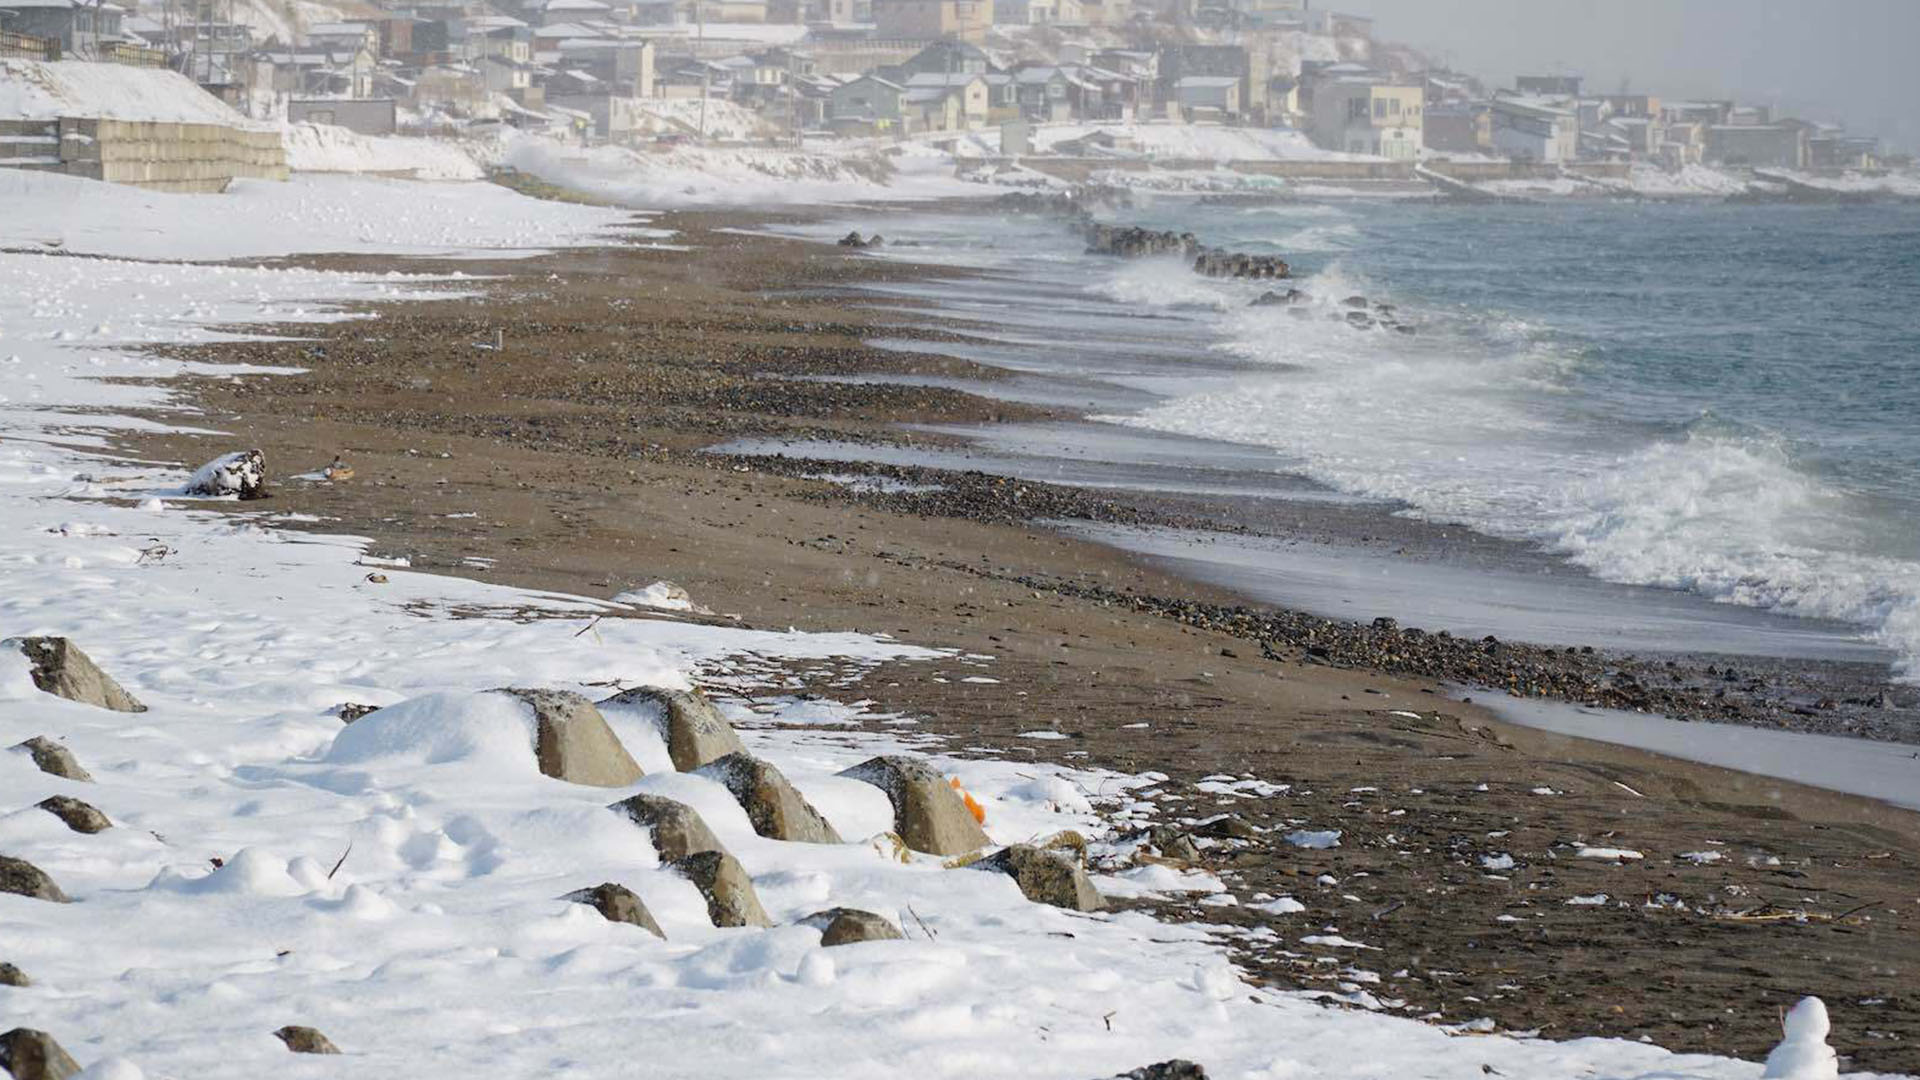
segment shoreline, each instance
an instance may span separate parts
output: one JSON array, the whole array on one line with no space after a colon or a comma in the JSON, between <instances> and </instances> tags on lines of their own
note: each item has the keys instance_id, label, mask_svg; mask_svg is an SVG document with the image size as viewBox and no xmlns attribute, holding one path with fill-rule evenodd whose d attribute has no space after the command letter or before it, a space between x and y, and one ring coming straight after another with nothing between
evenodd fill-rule
<instances>
[{"instance_id":1,"label":"shoreline","mask_svg":"<svg viewBox=\"0 0 1920 1080\"><path fill-rule=\"evenodd\" d=\"M990 401L952 389L785 382L769 390L764 372L857 374L885 364L908 374L979 375L979 366L929 354L887 354L864 343L876 329L902 338L898 321L810 297L868 279L943 273L943 268L880 266L803 243L717 231L746 216L707 214L658 218L696 241L694 254L588 249L502 263L486 289L500 313L463 311L457 300L379 306L379 321L299 328L308 341L222 344L193 354L308 367L309 375L199 381L193 392L211 422L263 447L279 476L344 453L360 479L335 486L281 484L278 500L241 509L322 517L293 527L372 536L375 551L408 554L416 568L596 596L667 577L689 587L696 601L759 623L880 630L919 644L952 645L1001 658L998 685L961 687L904 669L893 687L875 677L862 691L974 744L1166 771L1188 786L1220 770L1289 776L1298 794L1218 800L1247 817L1341 823L1359 837L1379 807L1347 807L1346 786L1439 790L1428 768L1458 789L1427 824L1426 873L1457 875L1447 842L1477 776L1511 775L1516 757L1583 801L1553 826L1588 835L1624 820L1678 852L1686 834L1746 835L1791 854L1808 820L1842 831L1856 888L1920 863L1920 817L1786 784L1761 792L1739 774L1511 727L1439 697L1427 671L1388 676L1307 653L1267 661L1244 634L1127 611L1122 595L1245 608L1238 593L1169 574L1136 557L1036 527L1038 518L1106 514L1167 525L1180 518L1150 501L1061 487L974 478L939 506L792 477L818 468L807 462L743 472L695 452L732 434L863 437L917 415L951 421L1070 418L1063 409ZM1572 997L1487 1005L1512 1030L1536 1025L1551 1035L1650 1033L1665 1046L1749 1054L1765 1047L1760 1020L1708 1040L1648 1007L1597 1020ZM496 389L467 340L519 312L538 312L550 349L509 337L510 387L485 407L475 388ZM1436 953L1474 965L1484 910L1455 896L1412 914L1459 932ZM124 441L162 459L192 462L233 439L169 435ZM1294 855L1234 867L1236 893L1310 874ZM1035 700L1069 736L1056 742L1015 742ZM1143 710L1208 716L1171 722L1174 746L1125 726ZM1539 802L1519 787L1468 813L1492 823ZM1675 866L1680 888L1712 894L1734 870ZM1621 946L1656 954L1632 920L1608 911ZM1440 979L1403 991L1437 1005L1468 990ZM1319 920L1354 917L1337 894L1308 898ZM1296 965L1252 964L1281 984L1315 985ZM1709 974L1658 1008L1722 993ZM1469 863L1449 890L1512 892L1480 879ZM1384 843L1369 877L1406 880ZM585 295L562 300L538 283L551 272ZM1389 947L1409 956L1418 939L1381 927ZM1698 949L1728 948L1703 917ZM1462 977L1469 987L1491 987L1495 964ZM1410 733L1382 717L1411 701ZM1582 886L1589 868L1562 867L1558 879ZM1034 573L1054 573L1067 588L1035 588ZM1171 901L1162 914L1190 917L1201 909ZM1286 717L1283 754L1272 730L1274 716ZM1358 849L1320 864L1374 859ZM1915 1067L1892 1045L1887 1062Z\"/></svg>"}]
</instances>

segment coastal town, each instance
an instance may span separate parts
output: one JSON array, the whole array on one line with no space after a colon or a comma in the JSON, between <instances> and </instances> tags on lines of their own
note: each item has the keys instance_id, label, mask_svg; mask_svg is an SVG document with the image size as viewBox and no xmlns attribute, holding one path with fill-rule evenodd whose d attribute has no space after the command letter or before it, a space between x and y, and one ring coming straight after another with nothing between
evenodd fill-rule
<instances>
[{"instance_id":1,"label":"coastal town","mask_svg":"<svg viewBox=\"0 0 1920 1080\"><path fill-rule=\"evenodd\" d=\"M957 175L1004 184L1101 182L1166 187L1281 189L1290 182L1329 181L1386 193L1436 190L1445 195L1919 194L1909 158L1843 126L1845 118L1786 115L1765 104L1600 88L1572 73L1524 74L1501 86L1440 65L1369 19L1294 0L833 0L493 0L441 5L267 0L11 0L0 8L0 56L72 69L76 62L176 71L243 121L282 127L291 168L435 176L425 144L461 146L487 169L516 163L498 147L526 136L581 150L612 148L636 172L673 160L719 173L730 161L700 162L709 149L751 151L762 171L815 174L906 151L943 155ZM46 125L64 119L159 119L101 103L83 89L67 104L0 114L0 165L99 173ZM0 81L34 80L18 63Z\"/></svg>"}]
</instances>

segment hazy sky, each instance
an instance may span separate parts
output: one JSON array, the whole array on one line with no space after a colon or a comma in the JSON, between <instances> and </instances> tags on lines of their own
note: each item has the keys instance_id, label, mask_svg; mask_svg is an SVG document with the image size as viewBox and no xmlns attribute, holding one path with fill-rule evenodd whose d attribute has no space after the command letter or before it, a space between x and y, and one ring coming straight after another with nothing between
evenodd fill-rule
<instances>
[{"instance_id":1,"label":"hazy sky","mask_svg":"<svg viewBox=\"0 0 1920 1080\"><path fill-rule=\"evenodd\" d=\"M1583 75L1592 90L1612 93L1626 80L1634 90L1671 98L1732 97L1781 106L1808 119L1841 121L1856 130L1877 134L1909 150L1920 149L1920 0L1313 0L1311 5L1375 17L1376 37L1415 46L1458 69L1507 85L1516 73L1569 73Z\"/></svg>"}]
</instances>

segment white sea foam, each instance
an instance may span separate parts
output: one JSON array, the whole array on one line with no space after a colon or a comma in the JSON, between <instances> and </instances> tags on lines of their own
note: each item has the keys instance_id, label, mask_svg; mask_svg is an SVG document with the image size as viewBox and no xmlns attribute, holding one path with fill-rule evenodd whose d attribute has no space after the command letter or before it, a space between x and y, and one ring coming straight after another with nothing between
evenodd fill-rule
<instances>
[{"instance_id":1,"label":"white sea foam","mask_svg":"<svg viewBox=\"0 0 1920 1080\"><path fill-rule=\"evenodd\" d=\"M1244 284L1210 279L1195 274L1181 257L1170 256L1129 260L1115 264L1111 273L1088 285L1088 291L1128 306L1205 308L1224 311L1244 306L1248 302Z\"/></svg>"}]
</instances>

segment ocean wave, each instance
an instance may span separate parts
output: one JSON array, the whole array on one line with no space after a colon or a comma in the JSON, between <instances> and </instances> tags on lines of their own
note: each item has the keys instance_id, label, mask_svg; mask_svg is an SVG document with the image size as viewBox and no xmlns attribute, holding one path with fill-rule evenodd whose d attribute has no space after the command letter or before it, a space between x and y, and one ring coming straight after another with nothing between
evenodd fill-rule
<instances>
[{"instance_id":1,"label":"ocean wave","mask_svg":"<svg viewBox=\"0 0 1920 1080\"><path fill-rule=\"evenodd\" d=\"M1790 615L1852 622L1899 656L1897 676L1920 682L1920 562L1879 553L1872 512L1862 501L1797 460L1792 446L1771 432L1706 413L1675 429L1596 421L1572 386L1585 357L1556 344L1550 333L1507 315L1401 311L1423 328L1417 337L1354 330L1340 322L1339 299L1350 293L1378 295L1367 282L1336 267L1303 283L1317 300L1305 319L1282 308L1240 308L1226 316L1224 350L1285 369L1217 390L1165 402L1114 422L1276 449L1305 475L1350 493L1404 503L1413 515L1539 544L1606 581L1686 590L1712 599Z\"/></svg>"},{"instance_id":2,"label":"ocean wave","mask_svg":"<svg viewBox=\"0 0 1920 1080\"><path fill-rule=\"evenodd\" d=\"M1086 287L1088 292L1126 305L1171 308L1196 308L1223 311L1246 306L1251 294L1245 283L1209 279L1196 274L1183 258L1176 256L1126 260L1115 264L1112 271Z\"/></svg>"}]
</instances>

